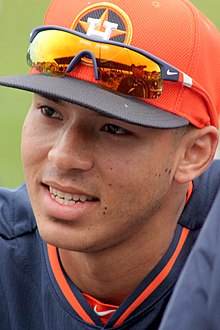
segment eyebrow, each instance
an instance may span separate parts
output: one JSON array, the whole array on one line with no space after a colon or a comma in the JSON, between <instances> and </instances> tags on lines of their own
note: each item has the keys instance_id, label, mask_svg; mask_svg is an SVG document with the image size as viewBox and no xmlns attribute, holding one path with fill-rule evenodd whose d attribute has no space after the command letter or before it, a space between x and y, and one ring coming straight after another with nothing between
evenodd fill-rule
<instances>
[{"instance_id":1,"label":"eyebrow","mask_svg":"<svg viewBox=\"0 0 220 330\"><path fill-rule=\"evenodd\" d=\"M41 97L47 99L55 103L59 104L63 104L65 102L62 100L49 95L43 94L37 94Z\"/></svg>"}]
</instances>

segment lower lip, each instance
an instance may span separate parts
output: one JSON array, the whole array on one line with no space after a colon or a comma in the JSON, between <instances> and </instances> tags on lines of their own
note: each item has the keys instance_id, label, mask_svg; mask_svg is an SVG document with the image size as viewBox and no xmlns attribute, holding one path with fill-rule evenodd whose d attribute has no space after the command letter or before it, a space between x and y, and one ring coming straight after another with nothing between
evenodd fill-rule
<instances>
[{"instance_id":1,"label":"lower lip","mask_svg":"<svg viewBox=\"0 0 220 330\"><path fill-rule=\"evenodd\" d=\"M52 199L50 192L46 188L45 191L43 198L43 207L47 214L48 215L57 219L61 219L67 221L72 221L79 220L86 216L93 214L92 209L96 206L98 202L93 201L89 202L80 203L73 205L64 205L57 202L56 200Z\"/></svg>"}]
</instances>

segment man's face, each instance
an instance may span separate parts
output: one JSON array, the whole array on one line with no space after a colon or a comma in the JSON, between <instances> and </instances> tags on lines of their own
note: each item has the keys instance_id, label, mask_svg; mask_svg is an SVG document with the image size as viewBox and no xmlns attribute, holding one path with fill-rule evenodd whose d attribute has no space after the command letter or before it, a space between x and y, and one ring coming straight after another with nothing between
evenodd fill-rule
<instances>
[{"instance_id":1,"label":"man's face","mask_svg":"<svg viewBox=\"0 0 220 330\"><path fill-rule=\"evenodd\" d=\"M134 240L149 230L152 220L165 206L172 187L175 162L175 153L178 143L174 142L174 130L152 129L129 124L124 122L106 117L79 106L58 100L50 100L36 94L24 124L22 142L22 153L25 175L28 189L39 230L43 239L48 242L61 248L79 251L97 251L120 244L128 240Z\"/></svg>"},{"instance_id":2,"label":"man's face","mask_svg":"<svg viewBox=\"0 0 220 330\"><path fill-rule=\"evenodd\" d=\"M136 67L132 69L133 73L135 77L140 79L143 78L143 69L138 67Z\"/></svg>"}]
</instances>

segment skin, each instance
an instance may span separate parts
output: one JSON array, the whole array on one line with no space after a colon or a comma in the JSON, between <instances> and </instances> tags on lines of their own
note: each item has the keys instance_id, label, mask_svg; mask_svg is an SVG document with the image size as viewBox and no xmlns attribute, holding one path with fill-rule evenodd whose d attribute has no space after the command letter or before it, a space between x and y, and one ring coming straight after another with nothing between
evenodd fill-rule
<instances>
[{"instance_id":1,"label":"skin","mask_svg":"<svg viewBox=\"0 0 220 330\"><path fill-rule=\"evenodd\" d=\"M169 246L175 230L177 222L185 204L187 190L192 171L186 171L185 161L182 165L188 147L193 145L188 142L196 138L193 134L180 134L181 130L165 130L142 127L106 117L82 107L62 101L48 99L39 95L34 95L33 102L24 124L22 139L22 156L26 181L30 197L40 234L45 241L58 247L62 265L68 275L81 290L107 303L120 304L152 269L164 254ZM49 185L65 193L90 196L90 200L76 205L64 205L51 198Z\"/></svg>"}]
</instances>

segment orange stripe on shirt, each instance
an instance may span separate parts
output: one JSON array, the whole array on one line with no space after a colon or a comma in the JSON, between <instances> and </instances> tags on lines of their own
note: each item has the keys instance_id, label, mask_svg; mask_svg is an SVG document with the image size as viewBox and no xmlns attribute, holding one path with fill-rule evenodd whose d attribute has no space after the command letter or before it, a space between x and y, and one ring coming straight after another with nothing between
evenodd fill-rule
<instances>
[{"instance_id":1,"label":"orange stripe on shirt","mask_svg":"<svg viewBox=\"0 0 220 330\"><path fill-rule=\"evenodd\" d=\"M73 308L83 320L90 323L95 324L94 322L82 307L74 295L69 286L66 280L60 265L58 258L56 246L55 248L54 246L47 244L49 258L52 269L57 282L62 292L66 298L67 300Z\"/></svg>"},{"instance_id":2,"label":"orange stripe on shirt","mask_svg":"<svg viewBox=\"0 0 220 330\"><path fill-rule=\"evenodd\" d=\"M164 268L150 284L142 293L128 308L117 321L114 325L114 327L121 325L128 316L139 306L140 306L143 301L148 298L153 291L161 284L168 275L170 272L177 258L180 253L183 246L189 233L189 229L185 228L183 228L180 238L179 242L171 258Z\"/></svg>"},{"instance_id":3,"label":"orange stripe on shirt","mask_svg":"<svg viewBox=\"0 0 220 330\"><path fill-rule=\"evenodd\" d=\"M192 194L193 190L193 183L194 182L190 181L187 193L186 198L185 206L187 204Z\"/></svg>"}]
</instances>

